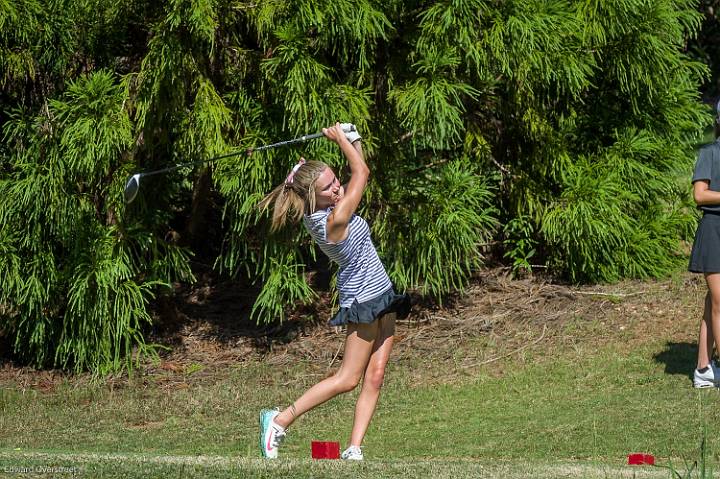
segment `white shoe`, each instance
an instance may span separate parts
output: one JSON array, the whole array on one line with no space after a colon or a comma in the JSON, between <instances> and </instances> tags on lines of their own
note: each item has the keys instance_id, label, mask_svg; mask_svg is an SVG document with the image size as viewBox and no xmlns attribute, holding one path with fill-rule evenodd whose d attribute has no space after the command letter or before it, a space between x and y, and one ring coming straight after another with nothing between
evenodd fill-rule
<instances>
[{"instance_id":1,"label":"white shoe","mask_svg":"<svg viewBox=\"0 0 720 479\"><path fill-rule=\"evenodd\" d=\"M260 447L263 457L273 459L278 458L278 449L286 435L285 428L275 423L274 418L279 414L279 410L273 410L265 409L261 411L259 420L260 424Z\"/></svg>"},{"instance_id":2,"label":"white shoe","mask_svg":"<svg viewBox=\"0 0 720 479\"><path fill-rule=\"evenodd\" d=\"M712 360L705 371L701 372L696 368L693 375L693 388L705 388L716 387L719 379L720 381L720 368Z\"/></svg>"},{"instance_id":3,"label":"white shoe","mask_svg":"<svg viewBox=\"0 0 720 479\"><path fill-rule=\"evenodd\" d=\"M362 451L359 446L349 446L341 455L341 459L346 460L350 460L361 461L364 459Z\"/></svg>"}]
</instances>

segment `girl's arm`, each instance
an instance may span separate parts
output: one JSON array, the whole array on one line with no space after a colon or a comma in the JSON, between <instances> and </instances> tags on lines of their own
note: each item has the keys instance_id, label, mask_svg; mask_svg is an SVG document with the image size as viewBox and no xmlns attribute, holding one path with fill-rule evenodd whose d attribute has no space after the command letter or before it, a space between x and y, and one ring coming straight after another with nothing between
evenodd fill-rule
<instances>
[{"instance_id":1,"label":"girl's arm","mask_svg":"<svg viewBox=\"0 0 720 479\"><path fill-rule=\"evenodd\" d=\"M359 142L354 146L347 139L339 124L338 122L334 127L323 129L323 133L331 140L337 143L347 160L351 171L351 178L345 189L344 196L338 202L327 220L326 233L328 240L335 242L342 241L347 235L349 221L359 205L369 176L369 169L364 160Z\"/></svg>"},{"instance_id":2,"label":"girl's arm","mask_svg":"<svg viewBox=\"0 0 720 479\"><path fill-rule=\"evenodd\" d=\"M360 155L364 158L364 155L362 150L362 146L360 141L356 141L352 142L353 147L357 150ZM341 186L343 187L343 191L347 191L348 185L350 183L345 183Z\"/></svg>"},{"instance_id":3,"label":"girl's arm","mask_svg":"<svg viewBox=\"0 0 720 479\"><path fill-rule=\"evenodd\" d=\"M698 206L707 205L715 205L720 204L720 192L713 191L709 189L709 181L703 180L694 181L693 188L693 194L695 202Z\"/></svg>"}]
</instances>

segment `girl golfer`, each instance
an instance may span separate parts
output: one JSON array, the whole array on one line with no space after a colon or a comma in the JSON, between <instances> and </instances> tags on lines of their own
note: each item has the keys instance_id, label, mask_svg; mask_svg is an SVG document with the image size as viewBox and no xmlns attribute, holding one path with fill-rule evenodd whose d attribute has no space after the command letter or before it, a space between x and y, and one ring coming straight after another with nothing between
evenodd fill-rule
<instances>
[{"instance_id":1,"label":"girl golfer","mask_svg":"<svg viewBox=\"0 0 720 479\"><path fill-rule=\"evenodd\" d=\"M339 394L351 391L363 380L362 387L355 409L354 420L349 446L340 456L345 460L363 460L361 445L376 406L393 342L396 316L405 317L409 311L409 301L406 295L396 295L372 242L368 225L362 218L354 214L361 200L370 173L363 157L359 134L355 132L345 133L340 124L322 130L325 136L338 145L348 162L352 177L345 188L341 185L332 169L322 162L300 160L284 181L258 204L263 209L273 205L272 228L279 229L288 219L297 224L301 219L313 239L327 256L339 265L337 280L340 302L340 310L329 323L336 326L347 325L344 354L339 370L332 376L313 386L291 405L282 411L265 409L260 414L260 449L265 458L276 458L287 429L298 417Z\"/></svg>"},{"instance_id":2,"label":"girl golfer","mask_svg":"<svg viewBox=\"0 0 720 479\"><path fill-rule=\"evenodd\" d=\"M698 226L692 250L689 267L690 272L703 273L708 287L708 291L705 298L703 317L700 326L697 364L693 377L693 385L697 388L720 386L720 367L712 360L713 346L720 349L720 138L720 103L716 106L717 114L715 129L716 141L712 144L704 147L700 151L692 180L694 197L696 203L703 212L703 216Z\"/></svg>"}]
</instances>

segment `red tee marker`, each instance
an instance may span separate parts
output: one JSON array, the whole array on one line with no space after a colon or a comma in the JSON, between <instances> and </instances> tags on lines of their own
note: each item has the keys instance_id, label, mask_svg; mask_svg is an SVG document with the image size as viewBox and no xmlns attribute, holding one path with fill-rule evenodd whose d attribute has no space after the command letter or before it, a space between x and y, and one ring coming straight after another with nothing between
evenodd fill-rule
<instances>
[{"instance_id":1,"label":"red tee marker","mask_svg":"<svg viewBox=\"0 0 720 479\"><path fill-rule=\"evenodd\" d=\"M628 455L628 465L655 465L655 460L654 456L650 454L638 453L633 453Z\"/></svg>"},{"instance_id":2,"label":"red tee marker","mask_svg":"<svg viewBox=\"0 0 720 479\"><path fill-rule=\"evenodd\" d=\"M340 455L339 444L338 442L318 441L311 441L312 459L339 459Z\"/></svg>"}]
</instances>

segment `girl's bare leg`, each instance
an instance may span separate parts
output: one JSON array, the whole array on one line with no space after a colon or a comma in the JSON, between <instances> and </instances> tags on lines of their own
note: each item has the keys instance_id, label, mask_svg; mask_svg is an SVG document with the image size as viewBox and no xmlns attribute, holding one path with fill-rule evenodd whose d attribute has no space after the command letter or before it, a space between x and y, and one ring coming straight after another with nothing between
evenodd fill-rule
<instances>
[{"instance_id":1,"label":"girl's bare leg","mask_svg":"<svg viewBox=\"0 0 720 479\"><path fill-rule=\"evenodd\" d=\"M385 370L393 344L396 314L390 313L378 319L379 327L378 335L375 341L369 361L365 370L362 389L356 404L353 427L350 442L350 446L360 446L362 442L372 417L376 408L384 378Z\"/></svg>"},{"instance_id":2,"label":"girl's bare leg","mask_svg":"<svg viewBox=\"0 0 720 479\"><path fill-rule=\"evenodd\" d=\"M714 341L712 323L712 297L709 289L705 297L704 306L703 317L701 321L698 343L698 348L697 369L703 369L709 365L712 355Z\"/></svg>"},{"instance_id":3,"label":"girl's bare leg","mask_svg":"<svg viewBox=\"0 0 720 479\"><path fill-rule=\"evenodd\" d=\"M276 416L274 420L278 425L286 428L304 413L340 394L353 390L358 384L369 361L378 333L378 320L370 324L348 324L343 360L339 369L334 375L323 380L309 389L289 407Z\"/></svg>"},{"instance_id":4,"label":"girl's bare leg","mask_svg":"<svg viewBox=\"0 0 720 479\"><path fill-rule=\"evenodd\" d=\"M711 320L707 326L708 328L707 335L712 337L716 348L720 348L720 273L711 273L705 275L706 280L711 298L711 310L710 314ZM710 356L712 349L708 349L708 356ZM710 337L706 342L710 343ZM720 355L720 350L717 351Z\"/></svg>"}]
</instances>

